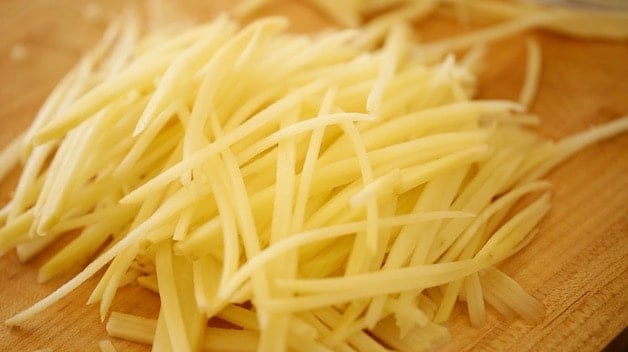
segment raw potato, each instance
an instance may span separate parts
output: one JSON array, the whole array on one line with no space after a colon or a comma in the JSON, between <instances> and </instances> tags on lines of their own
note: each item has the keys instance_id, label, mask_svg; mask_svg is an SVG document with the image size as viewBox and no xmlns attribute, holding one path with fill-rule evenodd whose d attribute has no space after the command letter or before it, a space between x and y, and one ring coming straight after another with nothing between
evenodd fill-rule
<instances>
[{"instance_id":1,"label":"raw potato","mask_svg":"<svg viewBox=\"0 0 628 352\"><path fill-rule=\"evenodd\" d=\"M504 101L472 101L473 75L450 56L435 64L415 56L403 26L391 30L382 49L365 53L361 35L349 30L309 37L285 34L282 19L266 19L242 28L225 18L154 41L149 38L137 43L132 15L113 27L97 48L62 82L17 148L6 149L6 161L24 155L25 169L13 199L2 211L0 253L15 247L30 258L66 230L79 229L80 235L41 268L40 279L45 280L87 260L106 244L105 250L81 274L44 300L6 322L15 325L55 302L111 261L89 302L100 302L103 319L118 287L134 275L161 294L162 308L157 322L112 315L107 326L111 334L146 343L151 336L156 349L176 350L223 349L239 341L243 350L255 345L264 350L301 349L375 350L390 347L400 350L427 349L446 341L448 333L442 326L457 299L466 297L474 322L483 320L484 300L505 314L515 313L533 321L543 314L538 302L494 265L516 252L534 236L537 224L550 207L546 191L512 215L507 211L523 196L548 190L548 185L537 179L551 167L584 146L628 129L626 117L558 143L545 142L517 125L522 105ZM208 319L217 316L244 330L205 328ZM114 328L128 322L129 328Z\"/></svg>"}]
</instances>

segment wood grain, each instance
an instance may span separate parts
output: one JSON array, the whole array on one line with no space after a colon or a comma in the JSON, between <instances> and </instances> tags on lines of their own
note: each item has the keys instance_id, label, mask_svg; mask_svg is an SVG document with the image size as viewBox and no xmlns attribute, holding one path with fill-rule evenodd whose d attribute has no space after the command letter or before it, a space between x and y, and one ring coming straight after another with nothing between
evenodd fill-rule
<instances>
[{"instance_id":1,"label":"wood grain","mask_svg":"<svg viewBox=\"0 0 628 352\"><path fill-rule=\"evenodd\" d=\"M507 320L491 310L485 326L474 328L469 325L463 304L458 305L448 326L453 337L444 351L599 351L628 324L628 135L623 135L589 148L563 164L548 176L555 186L553 209L542 224L541 231L531 245L504 264L502 268L545 304L545 318L536 324ZM524 36L534 36L542 45L544 60L540 94L532 109L543 117L540 133L551 138L557 138L628 113L628 43L572 39L551 33L533 32L491 45L488 59L479 79L479 97L516 98L523 78L524 66ZM88 22L80 15L84 5L78 0L49 1L41 0L4 0L0 5L0 146L4 146L29 124L42 101L58 80L93 42L103 28L103 22ZM29 351L48 347L55 351L95 351L99 340L108 338L95 307L83 305L96 281L91 280L70 296L19 328L0 327L0 350ZM46 260L46 254L26 264L20 264L13 252L0 258L0 319L5 319L43 297L63 282L64 277L43 285L36 284L37 268ZM155 318L159 304L157 296L132 285L124 289L115 305L114 310L131 311ZM328 24L315 10L298 2L283 1L265 11L289 14L294 20L292 29L298 31L312 30ZM436 18L418 27L422 38L432 38L468 29ZM216 2L190 1L182 2L184 9L208 19L221 7ZM109 338L121 351L148 351L148 347ZM24 61L11 61L10 50L16 44L24 45L28 54ZM0 205L8 201L15 178L0 185ZM123 0L99 2L107 13L120 9Z\"/></svg>"}]
</instances>

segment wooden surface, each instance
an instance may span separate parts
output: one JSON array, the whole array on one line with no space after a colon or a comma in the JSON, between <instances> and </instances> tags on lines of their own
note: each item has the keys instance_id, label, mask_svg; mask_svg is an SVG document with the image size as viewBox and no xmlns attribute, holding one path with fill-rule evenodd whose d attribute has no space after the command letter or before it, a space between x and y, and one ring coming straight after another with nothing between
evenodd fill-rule
<instances>
[{"instance_id":1,"label":"wooden surface","mask_svg":"<svg viewBox=\"0 0 628 352\"><path fill-rule=\"evenodd\" d=\"M519 320L509 321L491 310L484 327L470 327L463 305L459 305L448 325L453 336L445 351L599 351L628 325L628 133L611 140L597 144L561 165L548 177L555 185L554 208L543 222L540 233L531 245L503 265L503 270L511 275L545 305L545 318L532 326ZM0 147L4 145L27 126L50 89L98 36L103 27L102 21L87 21L81 16L85 6L78 0L49 1L43 0L5 0L0 3ZM554 139L628 113L628 43L577 40L553 34L537 32L528 34L538 39L543 49L544 63L540 94L532 110L544 116L540 133ZM108 338L95 308L83 305L96 282L92 280L59 303L17 329L0 325L0 351L31 351L48 347L56 351L95 351L99 340ZM45 254L26 264L20 264L12 251L0 259L0 320L5 319L43 297L63 282L64 277L43 285L36 284L36 269L47 258ZM516 98L524 75L524 35L491 46L489 58L480 77L479 97ZM159 304L157 297L137 287L125 288L114 306L114 310L129 310L155 318ZM295 2L285 2L274 7L299 19L292 29L308 30L325 24L312 9ZM429 26L422 25L424 39L466 30L442 21L432 21ZM183 8L208 19L219 6L211 2L187 1ZM148 347L110 338L119 351L148 351ZM9 200L13 179L0 185L0 205ZM25 48L27 56L19 62L10 58L11 48L18 44ZM122 1L108 1L103 8L107 11L119 8Z\"/></svg>"}]
</instances>

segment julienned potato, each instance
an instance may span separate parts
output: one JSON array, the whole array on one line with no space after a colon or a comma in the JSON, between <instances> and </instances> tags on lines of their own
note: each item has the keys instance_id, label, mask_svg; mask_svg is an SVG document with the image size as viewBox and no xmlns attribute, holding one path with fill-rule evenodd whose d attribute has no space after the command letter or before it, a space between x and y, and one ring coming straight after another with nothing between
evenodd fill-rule
<instances>
[{"instance_id":1,"label":"julienned potato","mask_svg":"<svg viewBox=\"0 0 628 352\"><path fill-rule=\"evenodd\" d=\"M538 231L537 225L550 207L549 183L539 179L555 165L587 145L628 130L626 117L557 142L545 141L524 127L538 121L524 111L534 98L542 56L538 45L529 41L528 72L520 102L473 99L475 79L472 68L480 49L471 50L460 63L446 51L505 36L536 23L525 16L477 33L424 45L412 42L408 27L391 22L382 48L370 50L372 31L339 30L311 36L285 33L286 21L277 17L258 20L242 28L226 17L180 31L137 37L137 18L130 14L111 25L97 46L64 78L46 102L30 128L0 155L11 166L23 157L24 168L13 198L0 212L0 253L16 246L20 260L28 260L69 230L80 234L40 268L39 279L43 282L104 250L80 274L46 298L5 322L16 326L52 304L109 264L88 302L100 302L100 315L105 318L118 287L133 280L160 294L161 310L157 321L114 311L106 326L110 335L177 351L240 349L281 350L425 350L446 342L449 333L443 326L457 300L465 300L472 324L482 324L486 302L505 314L513 312L531 321L542 315L542 305L495 266L525 246ZM208 320L216 316L240 329L207 327ZM533 198L512 211L521 198Z\"/></svg>"}]
</instances>

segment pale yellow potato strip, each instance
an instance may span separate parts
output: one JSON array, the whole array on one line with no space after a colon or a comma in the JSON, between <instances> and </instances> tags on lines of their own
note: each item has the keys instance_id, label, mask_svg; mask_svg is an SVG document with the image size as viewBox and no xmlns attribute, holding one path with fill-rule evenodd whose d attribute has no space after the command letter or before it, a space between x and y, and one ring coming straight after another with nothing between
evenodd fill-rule
<instances>
[{"instance_id":1,"label":"pale yellow potato strip","mask_svg":"<svg viewBox=\"0 0 628 352\"><path fill-rule=\"evenodd\" d=\"M4 146L0 152L0 181L1 181L18 165L21 155L22 147L24 140L25 133L23 132L18 136L11 141L8 146Z\"/></svg>"},{"instance_id":2,"label":"pale yellow potato strip","mask_svg":"<svg viewBox=\"0 0 628 352\"><path fill-rule=\"evenodd\" d=\"M30 209L25 212L9 223L7 223L0 228L0 253L4 253L10 249L28 239L28 231L32 225L34 218L34 213L33 209Z\"/></svg>"},{"instance_id":3,"label":"pale yellow potato strip","mask_svg":"<svg viewBox=\"0 0 628 352\"><path fill-rule=\"evenodd\" d=\"M113 299L123 275L129 268L138 251L137 246L131 246L123 251L123 252L114 259L108 268L106 274L101 279L98 286L93 291L88 300L87 304L95 303L100 301L100 305L99 310L101 321L104 320L111 306Z\"/></svg>"},{"instance_id":4,"label":"pale yellow potato strip","mask_svg":"<svg viewBox=\"0 0 628 352\"><path fill-rule=\"evenodd\" d=\"M115 352L117 351L115 347L110 340L100 340L99 343L99 348L101 352Z\"/></svg>"},{"instance_id":5,"label":"pale yellow potato strip","mask_svg":"<svg viewBox=\"0 0 628 352\"><path fill-rule=\"evenodd\" d=\"M49 143L37 146L32 149L30 153L30 156L23 166L22 174L16 188L9 212L8 219L14 219L18 216L28 207L32 205L27 200L27 194L31 189L35 188L34 184L38 178L38 173L42 173L42 168L48 157L55 147L54 143ZM40 186L36 187L40 190L34 200L36 201L45 182L45 178L39 178L42 182Z\"/></svg>"},{"instance_id":6,"label":"pale yellow potato strip","mask_svg":"<svg viewBox=\"0 0 628 352\"><path fill-rule=\"evenodd\" d=\"M27 241L16 246L16 250L19 260L23 263L27 262L35 256L40 253L54 243L62 234L58 234L56 235L51 235L40 237L36 237Z\"/></svg>"},{"instance_id":7,"label":"pale yellow potato strip","mask_svg":"<svg viewBox=\"0 0 628 352\"><path fill-rule=\"evenodd\" d=\"M368 157L366 146L363 139L353 123L344 123L340 126L351 141L359 163L362 177L362 182L365 187L374 181L372 165ZM377 251L378 243L377 233L379 216L379 209L376 198L369 198L366 202L366 221L367 225L365 231L365 242L368 253L373 254ZM354 245L353 252L359 251L354 258L358 258L362 257L363 252L360 247ZM351 258L347 266L351 268ZM355 243L359 244L359 235ZM362 262L358 259L358 263ZM357 269L361 271L362 269Z\"/></svg>"},{"instance_id":8,"label":"pale yellow potato strip","mask_svg":"<svg viewBox=\"0 0 628 352\"><path fill-rule=\"evenodd\" d=\"M470 321L473 326L481 326L485 322L486 316L485 305L482 292L483 292L479 277L479 274L475 273L465 278L464 288L466 293L466 302Z\"/></svg>"},{"instance_id":9,"label":"pale yellow potato strip","mask_svg":"<svg viewBox=\"0 0 628 352\"><path fill-rule=\"evenodd\" d=\"M168 240L161 243L156 254L156 266L160 296L162 303L162 311L173 350L186 351L192 351L197 350L204 332L206 321L204 315L198 311L194 299L192 283L192 272L191 263L184 259L172 255L172 242Z\"/></svg>"},{"instance_id":10,"label":"pale yellow potato strip","mask_svg":"<svg viewBox=\"0 0 628 352\"><path fill-rule=\"evenodd\" d=\"M356 222L331 226L314 230L307 231L297 234L270 247L248 261L239 270L233 277L231 281L219 295L226 296L240 285L260 266L284 253L295 249L303 245L328 239L349 235L361 230L366 224L365 220ZM401 226L405 224L424 221L431 221L444 218L467 217L471 215L467 213L444 211L442 212L432 212L404 215L387 218L381 218L378 224L385 227Z\"/></svg>"},{"instance_id":11,"label":"pale yellow potato strip","mask_svg":"<svg viewBox=\"0 0 628 352\"><path fill-rule=\"evenodd\" d=\"M570 136L563 139L556 144L556 149L547 161L540 165L530 174L526 176L525 180L535 180L544 175L561 162L570 157L579 151L593 144L605 139L624 133L628 130L628 115L615 119L599 126L593 127L588 130Z\"/></svg>"},{"instance_id":12,"label":"pale yellow potato strip","mask_svg":"<svg viewBox=\"0 0 628 352\"><path fill-rule=\"evenodd\" d=\"M311 193L314 173L325 131L324 125L313 130L309 140L308 147L303 164L300 176L298 179L297 189L295 197L295 204L293 214L292 231L296 232L302 229L307 203ZM318 119L323 115L328 114L331 109L338 90L337 87L327 90L321 104L316 119Z\"/></svg>"},{"instance_id":13,"label":"pale yellow potato strip","mask_svg":"<svg viewBox=\"0 0 628 352\"><path fill-rule=\"evenodd\" d=\"M401 24L397 24L392 26L385 43L381 56L381 61L378 76L366 100L366 111L375 114L379 114L381 108L384 91L387 87L389 82L393 77L398 67L403 63L399 61L404 55L405 46L407 43L408 29Z\"/></svg>"},{"instance_id":14,"label":"pale yellow potato strip","mask_svg":"<svg viewBox=\"0 0 628 352\"><path fill-rule=\"evenodd\" d=\"M330 289L329 285L335 285L339 283L333 279L307 280L307 287L303 286L306 282L305 280L279 281L278 284L297 291L308 290L325 291L321 293L282 299L278 298L266 301L260 300L258 304L263 305L265 309L273 311L286 311L293 312L350 302L357 299L381 295L421 289L444 284L466 276L490 266L489 262L470 262L446 263L451 265L450 271L442 267L445 271L437 274L433 269L429 274L419 274L422 268L409 268L397 269L384 272L387 277L383 277L377 273L360 274L342 278L342 286L338 289ZM309 284L322 285L315 289ZM463 266L455 269L456 265Z\"/></svg>"},{"instance_id":15,"label":"pale yellow potato strip","mask_svg":"<svg viewBox=\"0 0 628 352\"><path fill-rule=\"evenodd\" d=\"M291 236L292 224L291 220L294 206L296 188L296 181L295 177L296 169L296 142L294 138L279 141L276 168L276 183L283 187L276 187L273 208L273 214L271 224L270 245ZM268 317L267 325L263 326L258 347L259 351L282 351L286 349L285 342L288 338L288 330L292 320L291 314L283 313L270 313ZM280 260L272 261L266 264L267 271L272 280L279 278L292 278L296 276L298 259L296 252L288 253ZM291 297L290 291L272 287L269 294L273 297ZM296 122L297 114L287 114L281 124L282 127Z\"/></svg>"},{"instance_id":16,"label":"pale yellow potato strip","mask_svg":"<svg viewBox=\"0 0 628 352\"><path fill-rule=\"evenodd\" d=\"M541 48L538 42L532 38L526 39L526 68L524 82L519 95L518 101L523 105L530 107L534 101L537 94L541 72L542 59Z\"/></svg>"},{"instance_id":17,"label":"pale yellow potato strip","mask_svg":"<svg viewBox=\"0 0 628 352\"><path fill-rule=\"evenodd\" d=\"M474 31L458 36L424 44L420 48L425 55L440 55L450 52L467 48L476 45L489 43L493 41L511 36L524 31L565 17L565 15L557 12L550 11L534 13L519 17L482 29Z\"/></svg>"},{"instance_id":18,"label":"pale yellow potato strip","mask_svg":"<svg viewBox=\"0 0 628 352\"><path fill-rule=\"evenodd\" d=\"M106 325L106 329L110 336L122 338L131 341L147 344L152 344L153 338L157 324L155 320L124 313L116 312L112 312Z\"/></svg>"}]
</instances>

